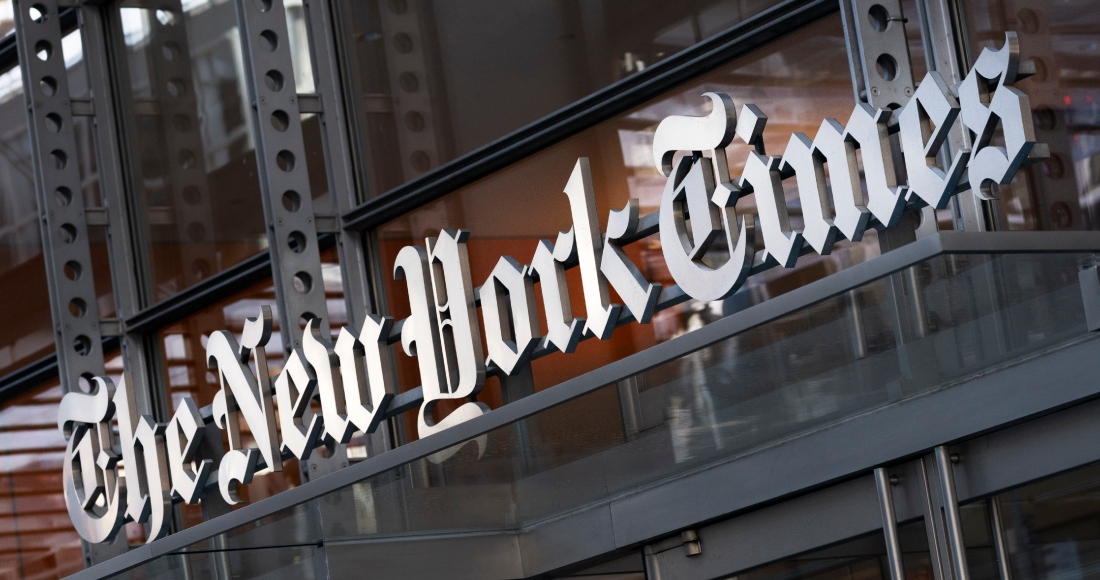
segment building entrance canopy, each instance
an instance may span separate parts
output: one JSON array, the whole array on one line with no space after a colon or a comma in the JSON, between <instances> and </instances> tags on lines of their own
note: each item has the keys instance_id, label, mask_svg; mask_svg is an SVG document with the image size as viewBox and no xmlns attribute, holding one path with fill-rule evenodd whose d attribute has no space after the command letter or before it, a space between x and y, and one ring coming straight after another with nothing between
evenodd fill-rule
<instances>
[{"instance_id":1,"label":"building entrance canopy","mask_svg":"<svg viewBox=\"0 0 1100 580\"><path fill-rule=\"evenodd\" d=\"M242 578L303 566L320 557L333 575L373 552L423 549L433 537L466 542L464 571L476 577L525 577L671 533L704 517L693 505L721 506L729 514L904 456L1080 399L1088 388L1073 382L1042 388L1012 383L1012 369L1045 353L1072 351L1097 323L1096 269L1079 270L1100 248L1098 233L978 233L944 231L477 418L128 553L83 572L84 577L171 578L208 569L216 559ZM423 459L448 454L445 481L422 486ZM390 558L388 565L412 575L430 572L415 562ZM470 560L467 551L475 544L492 558ZM561 432L584 434L580 440L555 441ZM972 417L976 401L984 401L980 418ZM958 420L922 421L929 414ZM689 405L705 407L693 413L681 413ZM840 444L849 451L838 455L832 447ZM851 443L873 438L874 446Z\"/></svg>"}]
</instances>

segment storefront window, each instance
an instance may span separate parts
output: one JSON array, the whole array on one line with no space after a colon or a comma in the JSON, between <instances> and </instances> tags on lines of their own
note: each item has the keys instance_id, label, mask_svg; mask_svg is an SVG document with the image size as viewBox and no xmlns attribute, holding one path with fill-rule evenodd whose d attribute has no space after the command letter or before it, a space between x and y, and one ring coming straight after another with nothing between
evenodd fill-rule
<instances>
[{"instance_id":1,"label":"storefront window","mask_svg":"<svg viewBox=\"0 0 1100 580\"><path fill-rule=\"evenodd\" d=\"M1040 2L1029 0L968 0L965 4L969 24L971 65L983 47L997 48L1003 44L1005 31L1015 31L1019 37L1022 58L1034 60L1036 73L1016 86L1030 97L1037 140L1049 144L1051 157L1019 173L1010 186L1002 186L999 191L1007 221L1007 229L1076 230L1100 228L1100 104L1100 35L1100 2L1089 0L1062 2Z\"/></svg>"},{"instance_id":2,"label":"storefront window","mask_svg":"<svg viewBox=\"0 0 1100 580\"><path fill-rule=\"evenodd\" d=\"M964 536L971 576L975 580L999 578L992 534L998 532L1004 543L1012 578L1094 578L1100 568L1100 465L1093 464L1057 476L1020 487L963 507ZM999 531L993 527L990 509L999 509L1002 526Z\"/></svg>"},{"instance_id":3,"label":"storefront window","mask_svg":"<svg viewBox=\"0 0 1100 580\"><path fill-rule=\"evenodd\" d=\"M127 71L129 92L123 95L134 115L127 120L138 180L144 233L149 239L144 260L151 270L154 286L152 300L158 301L230 267L267 247L245 76L234 4L225 0L193 0L156 10L126 1L118 9L127 50L120 68ZM294 58L297 91L313 91L301 3L287 2ZM311 167L312 193L315 197L325 193L324 170ZM305 134L318 133L316 116L306 120ZM317 139L306 141L321 155Z\"/></svg>"},{"instance_id":4,"label":"storefront window","mask_svg":"<svg viewBox=\"0 0 1100 580\"><path fill-rule=\"evenodd\" d=\"M404 245L423 245L426 236L435 236L442 228L470 229L469 254L473 283L483 283L501 255L513 255L519 263L529 263L540 238L552 241L571 226L568 201L562 190L579 157L590 158L600 228L605 230L608 212L625 206L629 197L638 198L643 215L657 210L665 180L654 167L650 142L660 120L672 114L706 115L710 101L702 94L709 91L727 92L737 104L756 103L770 116L764 139L769 152L780 154L794 131L814 134L826 116L846 121L854 104L840 16L833 15L707 74L643 105L597 125L389 223L377 230L388 313L398 319L409 315L404 283L391 280L395 257ZM868 232L861 244L843 244L829 256L805 255L794 270L778 268L753 277L745 288L728 300L717 302L692 301L656 314L651 325L632 324L618 329L609 341L584 340L564 365L562 355L552 355L533 362L535 390L545 388L671 338L750 305L828 275L844 267L879 255L875 232ZM648 280L669 285L674 283L665 267L657 235L627 246L626 251ZM417 386L416 363L396 348L402 388ZM578 270L567 271L573 314L582 316L584 302ZM728 151L731 174L739 174L749 147L732 144ZM793 228L802 227L795 184L788 184L787 197ZM496 406L496 379L490 378L484 401ZM738 202L738 212L755 212L753 195Z\"/></svg>"},{"instance_id":5,"label":"storefront window","mask_svg":"<svg viewBox=\"0 0 1100 580\"><path fill-rule=\"evenodd\" d=\"M381 194L724 30L778 3L771 0L640 3L624 0L566 3L544 0L517 3L488 0L461 3L396 0L343 0L341 25L350 54L350 90L370 179L369 195Z\"/></svg>"}]
</instances>

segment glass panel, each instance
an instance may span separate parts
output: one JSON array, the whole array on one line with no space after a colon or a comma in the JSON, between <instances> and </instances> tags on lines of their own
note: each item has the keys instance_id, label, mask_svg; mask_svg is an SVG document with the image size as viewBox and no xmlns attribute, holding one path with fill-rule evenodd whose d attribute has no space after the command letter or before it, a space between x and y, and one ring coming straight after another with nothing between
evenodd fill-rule
<instances>
[{"instance_id":1,"label":"glass panel","mask_svg":"<svg viewBox=\"0 0 1100 580\"><path fill-rule=\"evenodd\" d=\"M194 0L165 4L156 11L139 2L125 2L117 8L126 45L125 60L119 68L129 76L124 81L132 117L127 120L132 142L147 244L145 257L154 283L151 300L158 301L230 267L267 247L245 79L234 5L226 0ZM303 36L301 3L287 3L295 58L295 79L312 91L312 78ZM326 192L323 170L312 172L314 197ZM320 143L307 138L312 153L320 154Z\"/></svg>"},{"instance_id":2,"label":"glass panel","mask_svg":"<svg viewBox=\"0 0 1100 580\"><path fill-rule=\"evenodd\" d=\"M854 107L840 16L834 15L706 74L677 89L610 120L597 125L389 223L378 230L387 313L399 319L409 314L404 283L392 280L393 263L402 246L423 244L426 236L435 236L443 228L470 229L469 254L473 283L483 283L501 255L514 255L519 263L529 263L539 239L553 240L571 225L568 202L562 190L579 156L590 158L597 209L604 231L609 210L622 208L630 197L638 198L644 215L657 209L665 181L653 166L650 142L659 121L671 114L705 115L710 101L701 95L708 91L727 91L737 104L759 103L772 118L764 136L769 152L782 152L794 130L815 134L823 119L830 116L846 120ZM861 244L842 244L829 256L806 255L795 270L777 268L751 278L745 288L723 303L693 301L655 314L651 325L632 324L616 330L610 341L587 340L565 358L558 353L533 362L535 390L549 387L754 304L879 254L876 233L869 231ZM627 246L626 251L648 280L669 285L674 283L666 269L657 235ZM415 362L398 349L396 355L402 389L419 385ZM567 272L571 303L578 317L583 308L579 270ZM728 151L731 174L740 174L749 148L745 145L732 145ZM787 196L793 227L801 228L801 214L793 181L789 179ZM501 404L497 379L490 378L481 401L493 407ZM756 212L752 194L739 201L738 212ZM413 423L406 430L410 438L416 437Z\"/></svg>"},{"instance_id":3,"label":"glass panel","mask_svg":"<svg viewBox=\"0 0 1100 580\"><path fill-rule=\"evenodd\" d=\"M0 504L0 578L60 578L80 571L83 567L81 542L69 518L63 496L62 467L66 442L57 428L57 409L62 396L61 386L54 380L5 402L0 407L0 469L4 474L0 488L6 497ZM116 356L108 362L108 375L121 374L121 359ZM130 523L126 530L130 537L141 533L140 527Z\"/></svg>"},{"instance_id":4,"label":"glass panel","mask_svg":"<svg viewBox=\"0 0 1100 580\"><path fill-rule=\"evenodd\" d=\"M855 299L842 295L796 311L635 376L617 382L455 446L442 465L419 459L220 535L217 547L205 540L187 548L194 551L266 547L274 537L287 544L463 531L515 529L547 521L565 512L602 502L909 398L954 385L998 367L1088 337L1076 272L1079 255L1069 254L941 256L857 288ZM862 320L864 329L884 328L878 336L858 332L852 320ZM993 324L1004 330L999 334L984 330Z\"/></svg>"},{"instance_id":5,"label":"glass panel","mask_svg":"<svg viewBox=\"0 0 1100 580\"><path fill-rule=\"evenodd\" d=\"M1100 1L1045 2L1030 0L967 0L966 7L971 44L969 52L973 60L984 47L1000 47L1006 31L1015 31L1019 35L1022 57L1036 61L1036 75L1016 85L1030 97L1037 139L1048 144L1052 154L1050 158L1017 174L1012 184L999 188L1010 229L1095 229L1100 227L1100 115L1100 78L1095 74L1100 67Z\"/></svg>"},{"instance_id":6,"label":"glass panel","mask_svg":"<svg viewBox=\"0 0 1100 580\"><path fill-rule=\"evenodd\" d=\"M886 580L891 577L886 556L885 537L880 531L862 537L853 539L731 576L726 580ZM902 551L905 578L912 580L932 580L933 574L923 519L899 526L899 541Z\"/></svg>"},{"instance_id":7,"label":"glass panel","mask_svg":"<svg viewBox=\"0 0 1100 580\"><path fill-rule=\"evenodd\" d=\"M0 38L14 35L14 18L12 0L0 0Z\"/></svg>"},{"instance_id":8,"label":"glass panel","mask_svg":"<svg viewBox=\"0 0 1100 580\"><path fill-rule=\"evenodd\" d=\"M513 131L777 4L777 0L710 0L637 4L629 0L606 0L568 3L540 0L519 3L483 0L462 3L396 0L340 0L342 32L349 54L351 80L348 93L356 113L371 195L380 194Z\"/></svg>"},{"instance_id":9,"label":"glass panel","mask_svg":"<svg viewBox=\"0 0 1100 580\"><path fill-rule=\"evenodd\" d=\"M964 516L968 509L973 512L973 523L964 529L972 578L998 578L994 553L974 563L974 551L992 551L991 530L988 509L993 501L999 508L1002 520L1002 533L1013 579L1059 578L1097 578L1100 574L1100 464L1093 464L1008 491L964 507Z\"/></svg>"},{"instance_id":10,"label":"glass panel","mask_svg":"<svg viewBox=\"0 0 1100 580\"><path fill-rule=\"evenodd\" d=\"M4 288L7 303L18 305L18 312L6 317L0 328L0 377L52 353L55 347L45 267L43 259L30 145L20 69L16 67L0 73L0 151L0 288ZM74 129L85 204L90 207L101 207L91 123L88 118L74 118ZM115 313L107 251L105 229L92 227L88 231L100 317L112 317ZM87 96L79 34L74 32L64 36L62 48L69 74L70 92L75 97ZM0 5L0 24L3 17L3 5Z\"/></svg>"}]
</instances>

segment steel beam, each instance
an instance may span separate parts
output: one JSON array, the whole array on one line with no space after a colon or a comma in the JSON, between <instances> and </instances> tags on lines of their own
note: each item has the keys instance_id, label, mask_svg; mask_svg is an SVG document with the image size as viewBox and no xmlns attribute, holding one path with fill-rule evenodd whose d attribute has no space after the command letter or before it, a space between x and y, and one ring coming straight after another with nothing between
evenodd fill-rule
<instances>
[{"instance_id":1,"label":"steel beam","mask_svg":"<svg viewBox=\"0 0 1100 580\"><path fill-rule=\"evenodd\" d=\"M247 86L250 100L258 170L272 263L272 271L284 348L288 349L301 347L303 321L319 317L322 336L329 336L329 325L322 276L315 216L307 166L298 98L296 91L285 8L282 0L235 0Z\"/></svg>"}]
</instances>

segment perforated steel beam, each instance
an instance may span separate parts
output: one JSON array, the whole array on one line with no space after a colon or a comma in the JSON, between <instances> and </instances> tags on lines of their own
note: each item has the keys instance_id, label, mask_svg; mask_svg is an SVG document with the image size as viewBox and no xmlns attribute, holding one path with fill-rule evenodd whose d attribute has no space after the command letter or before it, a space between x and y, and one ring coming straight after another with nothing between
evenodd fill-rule
<instances>
[{"instance_id":1,"label":"perforated steel beam","mask_svg":"<svg viewBox=\"0 0 1100 580\"><path fill-rule=\"evenodd\" d=\"M94 283L85 208L77 159L77 144L74 131L68 80L61 44L62 37L56 0L39 2L16 2L14 6L16 30L18 36L28 121L36 179L35 186L41 221L41 231L62 387L67 391L80 390L80 380L105 374L98 306Z\"/></svg>"},{"instance_id":2,"label":"perforated steel beam","mask_svg":"<svg viewBox=\"0 0 1100 580\"><path fill-rule=\"evenodd\" d=\"M61 384L65 392L91 389L91 377L106 375L102 342L104 321L100 319L93 274L88 232L90 212L102 224L103 211L89 212L84 203L80 171L77 163L78 145L74 129L71 97L62 46L62 31L57 0L39 0L33 3L16 1L13 6L27 114L45 264ZM103 561L128 550L123 534L110 543L83 546L86 564Z\"/></svg>"},{"instance_id":3,"label":"perforated steel beam","mask_svg":"<svg viewBox=\"0 0 1100 580\"><path fill-rule=\"evenodd\" d=\"M285 349L301 347L302 320L320 316L322 336L329 336L329 326L322 277L314 210L307 167L298 99L295 84L285 9L282 0L235 0L252 115L259 175L273 269L274 285Z\"/></svg>"}]
</instances>

